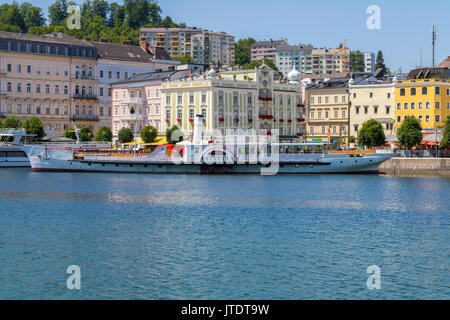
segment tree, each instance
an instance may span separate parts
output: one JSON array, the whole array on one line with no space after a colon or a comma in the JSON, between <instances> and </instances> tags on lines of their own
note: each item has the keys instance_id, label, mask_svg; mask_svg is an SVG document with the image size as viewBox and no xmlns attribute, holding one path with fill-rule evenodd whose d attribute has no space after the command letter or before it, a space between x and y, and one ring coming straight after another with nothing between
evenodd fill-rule
<instances>
[{"instance_id":1,"label":"tree","mask_svg":"<svg viewBox=\"0 0 450 320\"><path fill-rule=\"evenodd\" d=\"M371 119L363 123L362 127L359 132L358 141L359 144L365 146L369 148L377 146L381 146L385 144L385 136L383 128L381 124L377 120Z\"/></svg>"},{"instance_id":2,"label":"tree","mask_svg":"<svg viewBox=\"0 0 450 320\"><path fill-rule=\"evenodd\" d=\"M356 138L354 136L350 136L348 140L350 144L351 143L356 143Z\"/></svg>"},{"instance_id":3,"label":"tree","mask_svg":"<svg viewBox=\"0 0 450 320\"><path fill-rule=\"evenodd\" d=\"M25 28L24 17L20 8L16 2L14 2L10 5L6 4L1 5L0 8L0 25L10 26L14 26L19 27L21 31L25 31ZM25 3L24 7L28 5L26 4Z\"/></svg>"},{"instance_id":4,"label":"tree","mask_svg":"<svg viewBox=\"0 0 450 320\"><path fill-rule=\"evenodd\" d=\"M50 21L50 25L61 25L65 22L64 21L68 16L67 9L70 5L75 4L74 2L65 0L56 0L53 4L49 6L48 11L48 16Z\"/></svg>"},{"instance_id":5,"label":"tree","mask_svg":"<svg viewBox=\"0 0 450 320\"><path fill-rule=\"evenodd\" d=\"M160 14L162 10L159 6L156 1L152 0L124 0L124 8L126 17L125 20L126 25L131 28L136 29L144 25L149 23L153 24L157 24L161 22L161 18Z\"/></svg>"},{"instance_id":6,"label":"tree","mask_svg":"<svg viewBox=\"0 0 450 320\"><path fill-rule=\"evenodd\" d=\"M170 128L166 130L166 138L169 144L175 144L175 143L183 141L183 135L181 131L178 126L175 125Z\"/></svg>"},{"instance_id":7,"label":"tree","mask_svg":"<svg viewBox=\"0 0 450 320\"><path fill-rule=\"evenodd\" d=\"M255 67L259 67L262 65L263 61L264 60L260 60L256 61L252 61L244 66L245 69L254 69ZM272 60L266 59L265 58L264 63L272 69L274 70L278 70L277 66L275 64Z\"/></svg>"},{"instance_id":8,"label":"tree","mask_svg":"<svg viewBox=\"0 0 450 320\"><path fill-rule=\"evenodd\" d=\"M85 142L88 141L92 141L94 135L93 134L92 130L87 126L80 126L79 128L78 126L80 140ZM71 129L67 129L64 133L64 137L69 138L74 140L78 139L76 137L75 131L72 127Z\"/></svg>"},{"instance_id":9,"label":"tree","mask_svg":"<svg viewBox=\"0 0 450 320\"><path fill-rule=\"evenodd\" d=\"M3 128L3 121L4 120L0 119L0 128Z\"/></svg>"},{"instance_id":10,"label":"tree","mask_svg":"<svg viewBox=\"0 0 450 320\"><path fill-rule=\"evenodd\" d=\"M350 54L350 64L351 72L364 72L365 67L364 62L364 57L362 52L358 50L356 51L351 51Z\"/></svg>"},{"instance_id":11,"label":"tree","mask_svg":"<svg viewBox=\"0 0 450 320\"><path fill-rule=\"evenodd\" d=\"M375 70L380 69L378 68L386 69L384 62L383 54L381 50L379 50L377 54L376 61Z\"/></svg>"},{"instance_id":12,"label":"tree","mask_svg":"<svg viewBox=\"0 0 450 320\"><path fill-rule=\"evenodd\" d=\"M28 32L31 27L41 27L45 25L45 23L46 19L44 17L41 9L37 7L30 7L26 12L24 19L24 23L27 30Z\"/></svg>"},{"instance_id":13,"label":"tree","mask_svg":"<svg viewBox=\"0 0 450 320\"><path fill-rule=\"evenodd\" d=\"M146 143L151 143L156 139L157 135L157 129L151 126L145 126L140 132L140 136L142 140Z\"/></svg>"},{"instance_id":14,"label":"tree","mask_svg":"<svg viewBox=\"0 0 450 320\"><path fill-rule=\"evenodd\" d=\"M450 117L447 117L443 133L443 138L440 143L440 147L442 148L446 147L450 147Z\"/></svg>"},{"instance_id":15,"label":"tree","mask_svg":"<svg viewBox=\"0 0 450 320\"><path fill-rule=\"evenodd\" d=\"M6 128L12 128L16 129L21 127L21 122L18 118L14 116L7 117L3 124L3 127Z\"/></svg>"},{"instance_id":16,"label":"tree","mask_svg":"<svg viewBox=\"0 0 450 320\"><path fill-rule=\"evenodd\" d=\"M397 132L397 137L401 146L411 151L411 158L412 156L412 149L421 143L422 139L421 127L419 121L413 116L409 116L405 118Z\"/></svg>"},{"instance_id":17,"label":"tree","mask_svg":"<svg viewBox=\"0 0 450 320\"><path fill-rule=\"evenodd\" d=\"M40 139L44 137L45 136L45 132L44 127L42 123L38 117L33 117L24 121L24 130L25 128L27 134L35 134L38 139Z\"/></svg>"},{"instance_id":18,"label":"tree","mask_svg":"<svg viewBox=\"0 0 450 320\"><path fill-rule=\"evenodd\" d=\"M243 66L251 62L251 49L252 45L256 42L256 40L252 38L248 38L246 39L242 39L238 40L235 44L235 61L237 65Z\"/></svg>"},{"instance_id":19,"label":"tree","mask_svg":"<svg viewBox=\"0 0 450 320\"><path fill-rule=\"evenodd\" d=\"M105 126L101 126L95 136L95 141L106 141L111 142L112 140L112 133L109 127Z\"/></svg>"},{"instance_id":20,"label":"tree","mask_svg":"<svg viewBox=\"0 0 450 320\"><path fill-rule=\"evenodd\" d=\"M118 133L118 141L121 143L127 143L133 141L134 137L132 130L129 128L127 128L123 127L125 128L121 128Z\"/></svg>"},{"instance_id":21,"label":"tree","mask_svg":"<svg viewBox=\"0 0 450 320\"><path fill-rule=\"evenodd\" d=\"M186 64L193 63L193 60L189 53L185 52L181 57L174 57L173 60L180 61L181 64Z\"/></svg>"}]
</instances>

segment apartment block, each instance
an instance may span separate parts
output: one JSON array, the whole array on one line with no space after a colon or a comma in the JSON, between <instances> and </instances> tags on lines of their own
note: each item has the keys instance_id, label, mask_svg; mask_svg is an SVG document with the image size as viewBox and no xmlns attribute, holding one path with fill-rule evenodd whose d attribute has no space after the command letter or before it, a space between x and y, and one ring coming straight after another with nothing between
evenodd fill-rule
<instances>
[{"instance_id":1,"label":"apartment block","mask_svg":"<svg viewBox=\"0 0 450 320\"><path fill-rule=\"evenodd\" d=\"M94 131L98 129L97 90L97 49L85 41L76 39L60 33L55 33L48 35L34 35L5 32L0 32L1 71L0 82L0 117L15 116L23 121L34 116L38 116L44 124L46 134L50 137L62 135L65 129L71 128L71 118L75 117L79 121L79 125L87 125Z\"/></svg>"},{"instance_id":2,"label":"apartment block","mask_svg":"<svg viewBox=\"0 0 450 320\"><path fill-rule=\"evenodd\" d=\"M363 52L364 62L364 71L367 72L372 72L372 74L375 70L375 65L376 63L375 58L375 54L372 52Z\"/></svg>"},{"instance_id":3,"label":"apartment block","mask_svg":"<svg viewBox=\"0 0 450 320\"><path fill-rule=\"evenodd\" d=\"M310 45L299 44L301 45L281 45L276 48L275 64L284 77L287 77L288 73L291 71L293 66L302 74L312 74L312 54L313 46L309 44Z\"/></svg>"},{"instance_id":4,"label":"apartment block","mask_svg":"<svg viewBox=\"0 0 450 320\"><path fill-rule=\"evenodd\" d=\"M274 40L271 39L269 40L255 42L252 46L251 51L251 61L259 61L265 59L275 61L277 49L278 46L284 46L288 45L287 40L288 39Z\"/></svg>"},{"instance_id":5,"label":"apartment block","mask_svg":"<svg viewBox=\"0 0 450 320\"><path fill-rule=\"evenodd\" d=\"M345 73L350 71L350 50L345 47L337 49L331 49L325 48L312 50L312 74L324 74Z\"/></svg>"},{"instance_id":6,"label":"apartment block","mask_svg":"<svg viewBox=\"0 0 450 320\"><path fill-rule=\"evenodd\" d=\"M205 64L209 63L234 64L235 58L235 53L234 36L229 35L224 32L215 32L193 27L195 28L141 28L140 33L140 40L145 41L152 46L158 46L166 49L169 54L172 58L183 56L186 53L190 54L194 62Z\"/></svg>"}]
</instances>

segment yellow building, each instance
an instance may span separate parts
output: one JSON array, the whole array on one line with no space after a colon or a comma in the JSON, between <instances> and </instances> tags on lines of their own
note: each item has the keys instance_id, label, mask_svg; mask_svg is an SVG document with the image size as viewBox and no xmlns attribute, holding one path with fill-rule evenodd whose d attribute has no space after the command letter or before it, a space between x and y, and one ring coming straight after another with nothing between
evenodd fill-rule
<instances>
[{"instance_id":1,"label":"yellow building","mask_svg":"<svg viewBox=\"0 0 450 320\"><path fill-rule=\"evenodd\" d=\"M408 116L413 116L418 119L423 128L436 128L443 127L448 116L450 116L450 69L444 68L435 68L431 69L416 69L411 71L408 75L408 80L395 80L395 128L397 131L403 120Z\"/></svg>"},{"instance_id":2,"label":"yellow building","mask_svg":"<svg viewBox=\"0 0 450 320\"><path fill-rule=\"evenodd\" d=\"M340 79L334 79L330 81L324 81L308 85L306 88L308 106L307 107L308 112L307 127L307 140L321 142L335 141L344 144L348 144L349 130L349 107L348 78L342 78Z\"/></svg>"}]
</instances>

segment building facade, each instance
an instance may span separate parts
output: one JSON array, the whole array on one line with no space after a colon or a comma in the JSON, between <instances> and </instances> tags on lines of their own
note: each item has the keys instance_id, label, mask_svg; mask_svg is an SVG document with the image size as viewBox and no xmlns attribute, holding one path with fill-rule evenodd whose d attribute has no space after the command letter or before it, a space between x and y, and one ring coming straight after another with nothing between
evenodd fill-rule
<instances>
[{"instance_id":1,"label":"building facade","mask_svg":"<svg viewBox=\"0 0 450 320\"><path fill-rule=\"evenodd\" d=\"M379 81L371 77L371 79L365 79L361 81L356 81L349 85L350 99L350 136L358 137L359 130L361 129L364 122L371 119L377 120L383 127L385 135L394 134L395 110L395 91L392 81Z\"/></svg>"},{"instance_id":2,"label":"building facade","mask_svg":"<svg viewBox=\"0 0 450 320\"><path fill-rule=\"evenodd\" d=\"M422 68L413 70L409 73L407 80L395 80L395 127L397 131L403 120L408 116L413 116L417 118L423 128L433 129L443 127L447 118L450 116L450 69L444 68Z\"/></svg>"},{"instance_id":3,"label":"building facade","mask_svg":"<svg viewBox=\"0 0 450 320\"><path fill-rule=\"evenodd\" d=\"M44 124L46 135L50 137L62 135L64 131L72 126L70 119L74 118L79 121L79 125L87 125L94 131L98 129L97 90L97 49L84 41L76 39L60 33L55 33L48 35L31 35L18 33L0 32L1 74L0 114L4 117L11 116L16 116L22 121L35 116L39 117Z\"/></svg>"},{"instance_id":4,"label":"building facade","mask_svg":"<svg viewBox=\"0 0 450 320\"><path fill-rule=\"evenodd\" d=\"M375 54L372 52L363 52L364 62L364 71L367 72L372 72L372 74L375 70Z\"/></svg>"},{"instance_id":5,"label":"building facade","mask_svg":"<svg viewBox=\"0 0 450 320\"><path fill-rule=\"evenodd\" d=\"M225 135L227 129L239 129L244 131L251 129L259 130L263 129L270 133L274 129L279 129L280 139L302 141L304 134L304 106L302 102L300 76L299 72L290 78L291 83L282 83L274 82L273 70L264 65L259 68L239 75L230 73L217 75L214 69L205 74L183 80L171 81L165 81L162 85L163 120L165 129L176 125L180 127L185 137L189 138L192 134L193 126L193 120L196 114L204 115L203 131L208 132L218 131Z\"/></svg>"},{"instance_id":6,"label":"building facade","mask_svg":"<svg viewBox=\"0 0 450 320\"><path fill-rule=\"evenodd\" d=\"M312 52L313 46L300 44L296 46L282 45L278 46L276 52L275 63L279 71L286 77L291 70L293 66L302 74L312 74Z\"/></svg>"},{"instance_id":7,"label":"building facade","mask_svg":"<svg viewBox=\"0 0 450 320\"><path fill-rule=\"evenodd\" d=\"M146 42L151 46L158 46L166 49L169 54L172 58L180 57L187 53L191 56L194 62L204 64L209 63L234 64L235 58L234 36L229 35L224 32L215 32L197 28L141 28L140 33L140 40Z\"/></svg>"},{"instance_id":8,"label":"building facade","mask_svg":"<svg viewBox=\"0 0 450 320\"><path fill-rule=\"evenodd\" d=\"M350 71L350 50L345 47L337 49L312 49L312 74L326 74L345 73Z\"/></svg>"},{"instance_id":9,"label":"building facade","mask_svg":"<svg viewBox=\"0 0 450 320\"><path fill-rule=\"evenodd\" d=\"M287 39L275 40L270 39L265 41L259 41L254 43L251 48L251 61L259 61L265 59L275 61L277 49L278 46L284 46L288 45L287 43Z\"/></svg>"},{"instance_id":10,"label":"building facade","mask_svg":"<svg viewBox=\"0 0 450 320\"><path fill-rule=\"evenodd\" d=\"M306 96L308 114L307 125L307 141L326 142L339 142L348 146L349 128L350 123L349 116L349 105L348 78L341 79L332 79L328 81L322 81L317 83L311 84L306 87Z\"/></svg>"}]
</instances>

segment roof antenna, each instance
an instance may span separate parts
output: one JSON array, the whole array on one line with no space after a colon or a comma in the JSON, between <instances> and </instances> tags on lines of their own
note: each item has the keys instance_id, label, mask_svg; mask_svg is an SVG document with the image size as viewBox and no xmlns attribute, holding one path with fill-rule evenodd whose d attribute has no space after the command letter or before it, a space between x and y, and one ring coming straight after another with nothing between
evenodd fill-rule
<instances>
[{"instance_id":1,"label":"roof antenna","mask_svg":"<svg viewBox=\"0 0 450 320\"><path fill-rule=\"evenodd\" d=\"M435 65L435 47L436 33L436 29L434 25L432 27L432 66L434 69Z\"/></svg>"}]
</instances>

